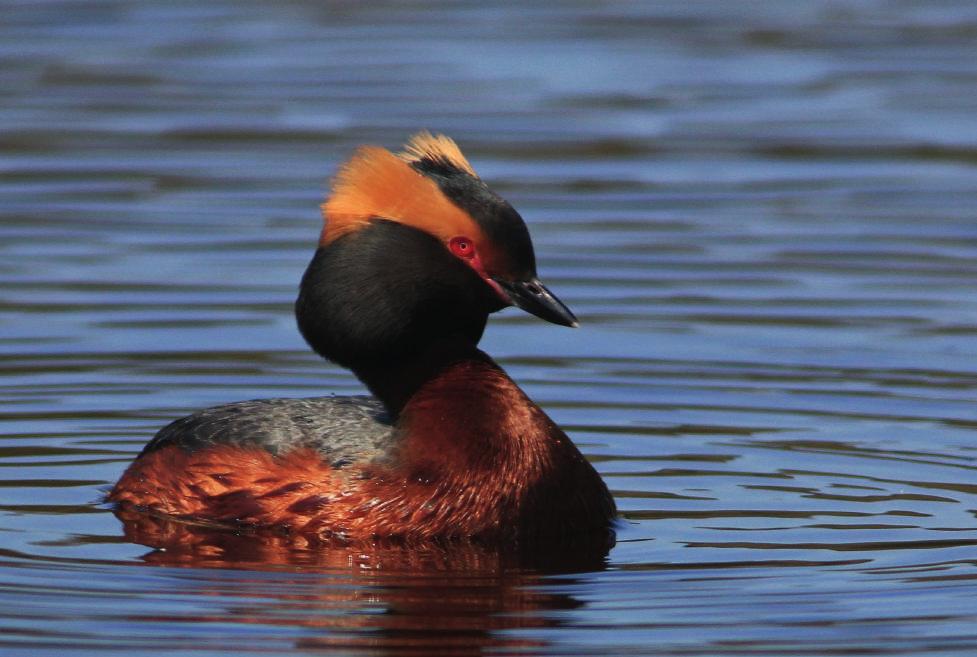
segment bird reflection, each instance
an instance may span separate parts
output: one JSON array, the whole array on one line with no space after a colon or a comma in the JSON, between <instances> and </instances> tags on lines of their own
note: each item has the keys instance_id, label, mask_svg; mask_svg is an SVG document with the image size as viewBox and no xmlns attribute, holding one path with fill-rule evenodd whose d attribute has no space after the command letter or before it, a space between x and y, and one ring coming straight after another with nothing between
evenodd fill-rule
<instances>
[{"instance_id":1,"label":"bird reflection","mask_svg":"<svg viewBox=\"0 0 977 657\"><path fill-rule=\"evenodd\" d=\"M217 576L191 580L208 599L218 595L229 602L223 614L201 622L256 624L301 630L295 647L327 652L411 655L478 655L487 650L503 650L511 654L534 654L547 645L544 639L508 630L556 627L562 623L555 611L575 609L584 603L565 593L541 590L547 575L565 575L602 570L614 536L600 535L567 544L512 548L465 543L410 545L384 544L330 545L311 537L200 526L122 509L115 511L123 523L127 540L154 548L142 558L146 563L159 566L250 571L235 577Z\"/></svg>"}]
</instances>

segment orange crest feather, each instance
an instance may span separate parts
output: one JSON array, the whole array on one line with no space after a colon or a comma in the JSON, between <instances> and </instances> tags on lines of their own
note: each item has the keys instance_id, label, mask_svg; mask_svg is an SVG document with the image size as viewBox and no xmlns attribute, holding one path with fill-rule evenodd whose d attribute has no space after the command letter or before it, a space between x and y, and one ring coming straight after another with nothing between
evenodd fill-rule
<instances>
[{"instance_id":1,"label":"orange crest feather","mask_svg":"<svg viewBox=\"0 0 977 657\"><path fill-rule=\"evenodd\" d=\"M408 163L426 159L443 161L477 178L478 176L457 145L453 140L442 134L434 135L427 131L422 131L411 137L401 152L396 155Z\"/></svg>"},{"instance_id":2,"label":"orange crest feather","mask_svg":"<svg viewBox=\"0 0 977 657\"><path fill-rule=\"evenodd\" d=\"M325 222L319 245L324 245L347 233L354 232L375 218L387 219L417 228L446 241L455 236L465 236L484 242L484 235L473 218L449 200L434 181L415 170L409 163L413 159L434 154L460 167L463 162L466 170L472 170L455 143L446 137L420 133L412 138L403 153L396 155L381 147L371 146L361 147L341 168L335 179L331 195L321 207Z\"/></svg>"}]
</instances>

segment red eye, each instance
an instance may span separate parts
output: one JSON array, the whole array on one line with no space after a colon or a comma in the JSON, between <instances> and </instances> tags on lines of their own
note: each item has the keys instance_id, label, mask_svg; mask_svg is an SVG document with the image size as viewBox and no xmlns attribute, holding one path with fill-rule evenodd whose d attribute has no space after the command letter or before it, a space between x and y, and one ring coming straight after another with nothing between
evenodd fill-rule
<instances>
[{"instance_id":1,"label":"red eye","mask_svg":"<svg viewBox=\"0 0 977 657\"><path fill-rule=\"evenodd\" d=\"M470 259L475 256L475 250L473 241L466 237L454 237L449 242L449 247L453 254L461 258Z\"/></svg>"}]
</instances>

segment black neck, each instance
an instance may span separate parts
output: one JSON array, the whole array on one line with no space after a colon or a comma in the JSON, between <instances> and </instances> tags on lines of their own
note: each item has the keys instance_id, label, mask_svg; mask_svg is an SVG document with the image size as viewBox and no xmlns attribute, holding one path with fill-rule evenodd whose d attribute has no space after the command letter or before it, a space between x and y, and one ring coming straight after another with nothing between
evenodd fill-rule
<instances>
[{"instance_id":1,"label":"black neck","mask_svg":"<svg viewBox=\"0 0 977 657\"><path fill-rule=\"evenodd\" d=\"M494 362L467 339L461 337L444 339L412 354L402 356L392 360L353 365L351 369L357 376L384 405L389 415L396 420L401 411L417 390L430 381L434 380L450 365L464 361Z\"/></svg>"}]
</instances>

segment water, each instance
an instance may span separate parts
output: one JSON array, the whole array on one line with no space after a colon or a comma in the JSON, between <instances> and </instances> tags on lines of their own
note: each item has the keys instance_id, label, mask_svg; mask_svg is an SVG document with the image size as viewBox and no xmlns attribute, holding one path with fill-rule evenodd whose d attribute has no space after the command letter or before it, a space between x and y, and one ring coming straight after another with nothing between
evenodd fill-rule
<instances>
[{"instance_id":1,"label":"water","mask_svg":"<svg viewBox=\"0 0 977 657\"><path fill-rule=\"evenodd\" d=\"M977 650L977 145L977 7L969 2L550 3L533 9L469 4L105 2L5 2L0 15L0 654L283 654L760 655L963 655ZM532 226L544 279L582 318L575 332L509 310L493 319L483 345L569 432L606 478L623 512L617 545L606 555L593 549L520 556L484 549L305 549L302 545L117 518L100 498L158 426L197 408L240 399L359 392L355 379L311 355L295 331L290 305L319 231L318 204L334 166L360 142L396 146L421 127L454 135L480 174L519 208ZM160 552L146 547L163 534L182 546Z\"/></svg>"}]
</instances>

